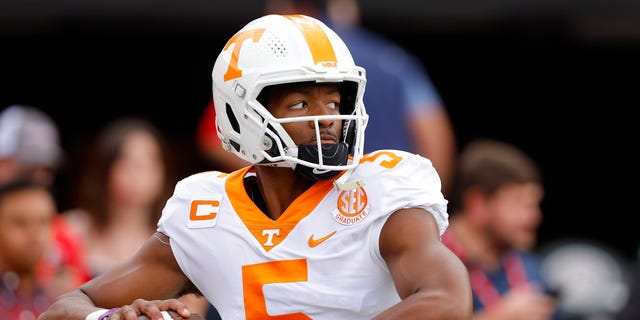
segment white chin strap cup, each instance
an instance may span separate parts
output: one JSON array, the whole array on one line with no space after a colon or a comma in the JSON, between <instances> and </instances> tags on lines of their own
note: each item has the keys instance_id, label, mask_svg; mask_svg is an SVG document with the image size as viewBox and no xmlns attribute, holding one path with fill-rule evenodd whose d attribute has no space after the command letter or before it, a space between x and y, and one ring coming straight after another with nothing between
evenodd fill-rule
<instances>
[{"instance_id":1,"label":"white chin strap cup","mask_svg":"<svg viewBox=\"0 0 640 320\"><path fill-rule=\"evenodd\" d=\"M344 182L347 180L351 177L353 168L352 170L348 170L341 176L333 182L335 187L338 191L343 191L354 190L360 187L363 187L365 184L363 180L359 180L348 182Z\"/></svg>"}]
</instances>

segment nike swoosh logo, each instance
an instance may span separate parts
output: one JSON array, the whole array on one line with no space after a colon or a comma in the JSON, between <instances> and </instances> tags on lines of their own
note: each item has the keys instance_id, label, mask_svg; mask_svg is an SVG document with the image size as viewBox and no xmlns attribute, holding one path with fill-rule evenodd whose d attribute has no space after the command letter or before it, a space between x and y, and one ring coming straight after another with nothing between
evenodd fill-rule
<instances>
[{"instance_id":1,"label":"nike swoosh logo","mask_svg":"<svg viewBox=\"0 0 640 320\"><path fill-rule=\"evenodd\" d=\"M316 239L313 238L313 235L310 236L308 240L308 246L312 248L317 246L331 237L337 232L335 231L332 232L320 238Z\"/></svg>"},{"instance_id":2,"label":"nike swoosh logo","mask_svg":"<svg viewBox=\"0 0 640 320\"><path fill-rule=\"evenodd\" d=\"M321 170L317 168L313 168L312 173L317 174L323 174L328 172L332 170L324 169L326 170Z\"/></svg>"}]
</instances>

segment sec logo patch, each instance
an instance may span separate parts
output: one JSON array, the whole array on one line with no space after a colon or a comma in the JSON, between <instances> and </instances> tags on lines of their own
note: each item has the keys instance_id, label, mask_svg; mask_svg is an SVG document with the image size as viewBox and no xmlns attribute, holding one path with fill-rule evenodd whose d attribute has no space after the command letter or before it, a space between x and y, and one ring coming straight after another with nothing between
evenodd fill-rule
<instances>
[{"instance_id":1,"label":"sec logo patch","mask_svg":"<svg viewBox=\"0 0 640 320\"><path fill-rule=\"evenodd\" d=\"M338 222L344 225L353 225L365 219L369 213L369 206L367 194L363 187L361 187L354 190L346 190L341 192L338 197L337 203L337 207L333 212L333 218Z\"/></svg>"}]
</instances>

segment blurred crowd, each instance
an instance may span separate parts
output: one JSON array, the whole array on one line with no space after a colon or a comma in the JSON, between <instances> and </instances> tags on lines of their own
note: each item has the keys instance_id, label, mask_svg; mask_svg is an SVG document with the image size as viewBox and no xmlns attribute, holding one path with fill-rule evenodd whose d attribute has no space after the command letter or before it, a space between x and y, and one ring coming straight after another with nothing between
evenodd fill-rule
<instances>
[{"instance_id":1,"label":"blurred crowd","mask_svg":"<svg viewBox=\"0 0 640 320\"><path fill-rule=\"evenodd\" d=\"M366 149L397 148L419 153L432 160L442 179L443 191L450 202L450 227L442 239L468 268L473 288L475 319L525 319L616 320L640 319L640 273L637 261L623 258L613 249L585 239L566 239L542 247L537 244L537 235L546 213L540 207L545 192L542 181L545 174L520 147L506 142L480 138L459 147L443 100L416 56L361 26L357 2L351 0L321 1L267 1L265 12L299 12L322 18L344 38L358 64L366 67L368 82L364 101L371 118L367 131ZM16 104L0 107L0 315L8 315L10 320L33 320L58 296L130 257L154 231L163 206L179 176L171 146L162 131L147 119L133 116L117 118L98 130L80 154L71 155L62 148L59 127L44 110L34 106ZM223 150L217 139L212 101L208 102L193 133L197 151L210 170L232 171L248 164ZM216 312L204 299L184 295L183 300L196 311L207 315L207 320L218 319ZM59 208L61 190L56 182L63 167L70 183L64 193L74 195L65 211ZM401 61L392 71L379 64L385 60ZM385 126L397 129L390 132Z\"/></svg>"},{"instance_id":2,"label":"blurred crowd","mask_svg":"<svg viewBox=\"0 0 640 320\"><path fill-rule=\"evenodd\" d=\"M57 124L42 109L26 105L11 105L0 112L0 229L2 233L0 256L0 271L2 275L0 286L0 310L10 315L9 319L22 320L35 319L55 297L70 290L133 255L154 230L163 206L177 180L173 168L170 148L162 132L152 122L136 117L124 117L116 119L100 130L78 159L73 159L61 146ZM72 190L74 207L59 211L55 180L63 165L76 177ZM193 296L183 297L195 310L206 311L207 302Z\"/></svg>"}]
</instances>

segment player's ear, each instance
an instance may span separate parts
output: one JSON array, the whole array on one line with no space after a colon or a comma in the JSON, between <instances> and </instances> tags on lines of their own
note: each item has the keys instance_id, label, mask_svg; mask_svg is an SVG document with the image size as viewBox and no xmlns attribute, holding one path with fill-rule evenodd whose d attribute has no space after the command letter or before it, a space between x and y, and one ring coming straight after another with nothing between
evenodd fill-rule
<instances>
[{"instance_id":1,"label":"player's ear","mask_svg":"<svg viewBox=\"0 0 640 320\"><path fill-rule=\"evenodd\" d=\"M464 210L469 216L472 220L476 222L481 223L487 219L487 203L489 200L487 193L479 187L469 187L465 192L463 196L463 206Z\"/></svg>"}]
</instances>

